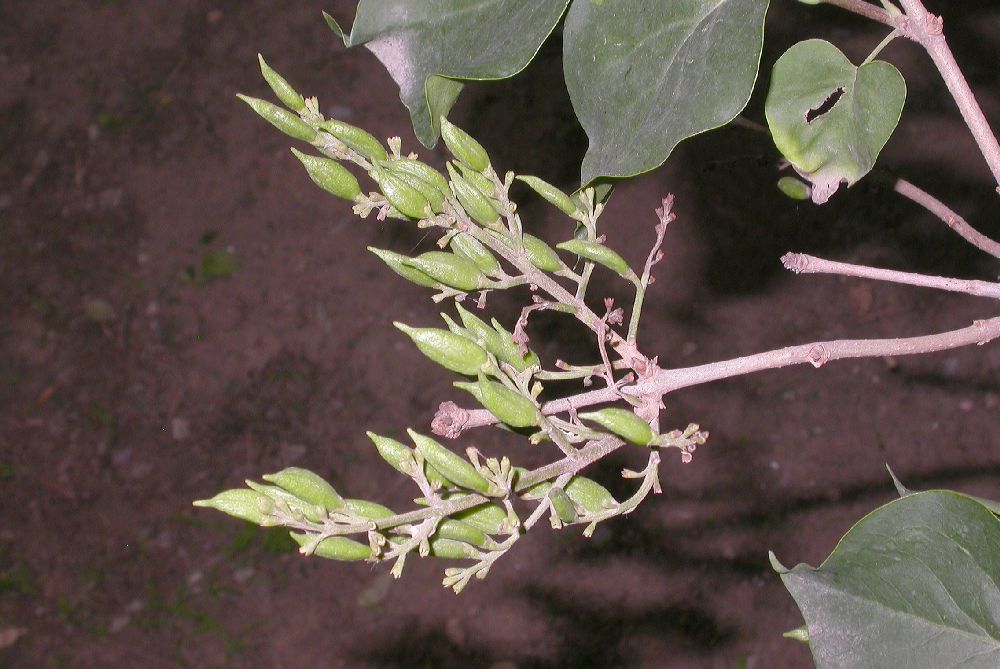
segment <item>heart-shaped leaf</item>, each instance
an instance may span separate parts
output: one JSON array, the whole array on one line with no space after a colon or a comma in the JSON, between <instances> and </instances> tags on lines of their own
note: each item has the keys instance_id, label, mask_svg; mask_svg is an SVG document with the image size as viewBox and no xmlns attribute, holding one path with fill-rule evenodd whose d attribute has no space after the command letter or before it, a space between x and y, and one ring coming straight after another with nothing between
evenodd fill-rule
<instances>
[{"instance_id":1,"label":"heart-shaped leaf","mask_svg":"<svg viewBox=\"0 0 1000 669\"><path fill-rule=\"evenodd\" d=\"M818 204L826 202L844 181L850 186L869 172L899 121L906 95L906 86L902 76L894 66L884 61L868 62L859 67L854 66L840 50L825 40L813 39L797 43L783 54L775 64L765 108L768 124L776 146L801 175L812 182L812 200Z\"/></svg>"},{"instance_id":2,"label":"heart-shaped leaf","mask_svg":"<svg viewBox=\"0 0 1000 669\"><path fill-rule=\"evenodd\" d=\"M852 527L819 569L801 564L790 570L781 567L772 554L772 561L807 622L809 643L818 669L906 667L912 669L951 667L995 669L1000 663L1000 520L978 501L951 491L914 492L875 510Z\"/></svg>"},{"instance_id":3,"label":"heart-shaped leaf","mask_svg":"<svg viewBox=\"0 0 1000 669\"><path fill-rule=\"evenodd\" d=\"M409 110L417 138L426 146L434 146L440 134L439 118L445 115L454 103L463 85L459 80L486 80L510 77L522 70L531 61L562 15L570 0L361 0L350 36L345 34L329 15L326 20L347 46L364 45L378 57L400 89L400 98Z\"/></svg>"},{"instance_id":4,"label":"heart-shaped leaf","mask_svg":"<svg viewBox=\"0 0 1000 669\"><path fill-rule=\"evenodd\" d=\"M747 104L757 75L763 39L763 22L769 0L575 0L568 14L564 32L564 67L567 86L576 112L591 141L581 170L584 185L601 176L624 177L641 173L661 165L681 140L731 121Z\"/></svg>"}]
</instances>

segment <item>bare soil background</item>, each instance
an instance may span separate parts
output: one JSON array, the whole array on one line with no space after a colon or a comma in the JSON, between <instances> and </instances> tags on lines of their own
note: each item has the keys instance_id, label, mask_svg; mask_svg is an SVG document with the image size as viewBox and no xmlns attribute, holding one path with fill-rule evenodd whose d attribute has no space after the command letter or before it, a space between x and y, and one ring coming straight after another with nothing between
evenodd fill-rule
<instances>
[{"instance_id":1,"label":"bare soil background","mask_svg":"<svg viewBox=\"0 0 1000 669\"><path fill-rule=\"evenodd\" d=\"M662 470L664 493L584 540L577 529L534 532L459 598L440 587L442 563L413 560L397 583L381 568L300 558L281 533L250 528L189 503L293 463L319 471L347 493L404 507L415 493L376 456L363 430L400 435L407 425L425 430L439 401L460 398L447 375L420 355L389 322L433 325L438 310L423 290L395 278L363 249L370 244L407 252L429 247L419 234L395 224L360 220L310 183L280 136L233 97L237 91L265 96L255 60L258 51L328 112L442 163L444 153L419 149L390 79L369 51L343 49L319 18L323 8L350 24L351 1L0 2L0 629L7 633L2 668L595 667L811 667L807 648L779 635L802 621L766 558L770 548L786 563L819 563L856 519L894 496L885 462L912 488L943 486L1000 497L1000 348L993 345L915 358L850 362L772 372L685 391L669 398L666 423L700 422L713 436L689 466L669 457ZM659 198L672 191L678 200L639 343L665 366L685 366L816 339L923 334L960 327L996 313L982 299L831 277L789 275L777 260L788 249L849 261L950 276L996 278L998 268L936 220L870 178L821 209L784 200L775 188L777 155L764 138L730 127L686 142L662 169L621 185L603 221L610 241L634 262L646 254ZM469 85L451 118L483 140L497 165L573 187L587 140L575 124L560 74L559 35L514 82ZM989 175L944 88L917 46L896 42L884 54L906 74L910 100L882 163L948 202L985 233L999 237L998 206ZM994 1L938 2L953 46L989 117L1000 126L1000 9ZM860 62L884 32L838 10L774 1L760 85L746 114L759 121L769 65L791 42L813 36L829 37ZM564 318L539 319L531 332L543 358L592 359L592 342ZM551 242L569 234L565 222L522 192L524 220ZM640 453L622 453L589 472L621 493L617 470L641 463ZM483 432L465 440L492 452L509 445L502 434ZM521 463L538 465L553 454L514 445ZM606 275L591 297L625 294ZM214 271L205 258L236 258L238 270Z\"/></svg>"}]
</instances>

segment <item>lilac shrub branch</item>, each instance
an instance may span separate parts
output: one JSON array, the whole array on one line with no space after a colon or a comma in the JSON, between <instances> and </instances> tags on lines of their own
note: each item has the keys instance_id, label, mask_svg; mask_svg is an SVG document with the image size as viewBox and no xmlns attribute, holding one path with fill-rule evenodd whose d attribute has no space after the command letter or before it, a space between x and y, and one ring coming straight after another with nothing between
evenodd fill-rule
<instances>
[{"instance_id":1,"label":"lilac shrub branch","mask_svg":"<svg viewBox=\"0 0 1000 669\"><path fill-rule=\"evenodd\" d=\"M921 206L939 218L947 225L969 243L996 258L1000 259L1000 244L975 229L963 218L939 200L905 179L898 179L893 187L896 192Z\"/></svg>"}]
</instances>

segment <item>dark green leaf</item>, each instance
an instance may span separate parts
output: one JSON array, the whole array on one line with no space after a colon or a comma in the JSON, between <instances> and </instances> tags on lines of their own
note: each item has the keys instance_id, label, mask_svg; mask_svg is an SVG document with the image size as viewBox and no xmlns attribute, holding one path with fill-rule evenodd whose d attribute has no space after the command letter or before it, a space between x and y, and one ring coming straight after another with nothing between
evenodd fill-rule
<instances>
[{"instance_id":1,"label":"dark green leaf","mask_svg":"<svg viewBox=\"0 0 1000 669\"><path fill-rule=\"evenodd\" d=\"M801 564L788 571L772 561L805 617L813 656L819 669L849 667L853 669L899 667L910 669L952 667L995 669L1000 663L1000 520L977 501L949 490L912 493L881 507L862 519L845 535L829 558L818 569Z\"/></svg>"},{"instance_id":2,"label":"dark green leaf","mask_svg":"<svg viewBox=\"0 0 1000 669\"><path fill-rule=\"evenodd\" d=\"M856 68L836 46L822 40L814 39L798 43L784 53L775 64L765 108L768 124L777 147L801 175L812 182L812 200L819 204L826 202L844 181L850 186L869 172L899 121L906 95L905 81L897 69L885 61L874 61Z\"/></svg>"},{"instance_id":3,"label":"dark green leaf","mask_svg":"<svg viewBox=\"0 0 1000 669\"><path fill-rule=\"evenodd\" d=\"M577 114L591 141L582 168L583 184L602 176L624 177L642 173L661 165L681 140L731 121L746 105L756 79L762 46L763 22L769 0L607 0L603 2L575 0L567 16L564 35L564 66L567 86Z\"/></svg>"},{"instance_id":4,"label":"dark green leaf","mask_svg":"<svg viewBox=\"0 0 1000 669\"><path fill-rule=\"evenodd\" d=\"M400 89L400 98L409 110L416 135L425 146L433 146L439 135L439 117L447 114L464 84L453 79L486 80L510 77L524 68L533 58L562 15L570 0L361 0L351 33L348 37L328 15L327 22L348 46L366 45L382 62Z\"/></svg>"}]
</instances>

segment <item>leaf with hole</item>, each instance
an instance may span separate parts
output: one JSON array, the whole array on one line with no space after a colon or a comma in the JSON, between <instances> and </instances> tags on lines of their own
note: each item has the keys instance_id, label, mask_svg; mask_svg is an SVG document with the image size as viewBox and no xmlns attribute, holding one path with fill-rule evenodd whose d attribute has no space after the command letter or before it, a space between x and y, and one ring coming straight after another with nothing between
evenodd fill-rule
<instances>
[{"instance_id":1,"label":"leaf with hole","mask_svg":"<svg viewBox=\"0 0 1000 669\"><path fill-rule=\"evenodd\" d=\"M367 0L361 0L351 33L347 36L331 17L326 16L327 22L349 47L364 44L383 64L400 89L400 98L409 110L417 138L426 146L433 146L440 133L439 118L447 114L464 84L456 80L490 80L510 77L522 70L531 61L562 15L569 0Z\"/></svg>"},{"instance_id":2,"label":"leaf with hole","mask_svg":"<svg viewBox=\"0 0 1000 669\"><path fill-rule=\"evenodd\" d=\"M819 569L801 564L788 571L773 558L772 562L805 617L809 642L818 669L841 667L905 667L909 669L955 667L988 669L1000 666L1000 520L978 501L948 490L912 493L873 511L851 528Z\"/></svg>"},{"instance_id":3,"label":"leaf with hole","mask_svg":"<svg viewBox=\"0 0 1000 669\"><path fill-rule=\"evenodd\" d=\"M802 176L812 183L812 200L819 205L826 202L845 181L850 186L869 172L899 121L906 95L906 87L902 76L894 66L884 61L873 61L856 68L837 47L823 40L813 39L797 43L783 54L775 64L765 107L768 124L776 146Z\"/></svg>"},{"instance_id":4,"label":"leaf with hole","mask_svg":"<svg viewBox=\"0 0 1000 669\"><path fill-rule=\"evenodd\" d=\"M576 0L567 15L564 32L564 72L573 106L591 142L582 166L582 183L586 184L601 176L624 177L638 174L660 166L680 141L731 121L746 105L756 80L763 41L763 23L768 0L622 0L599 2Z\"/></svg>"}]
</instances>

